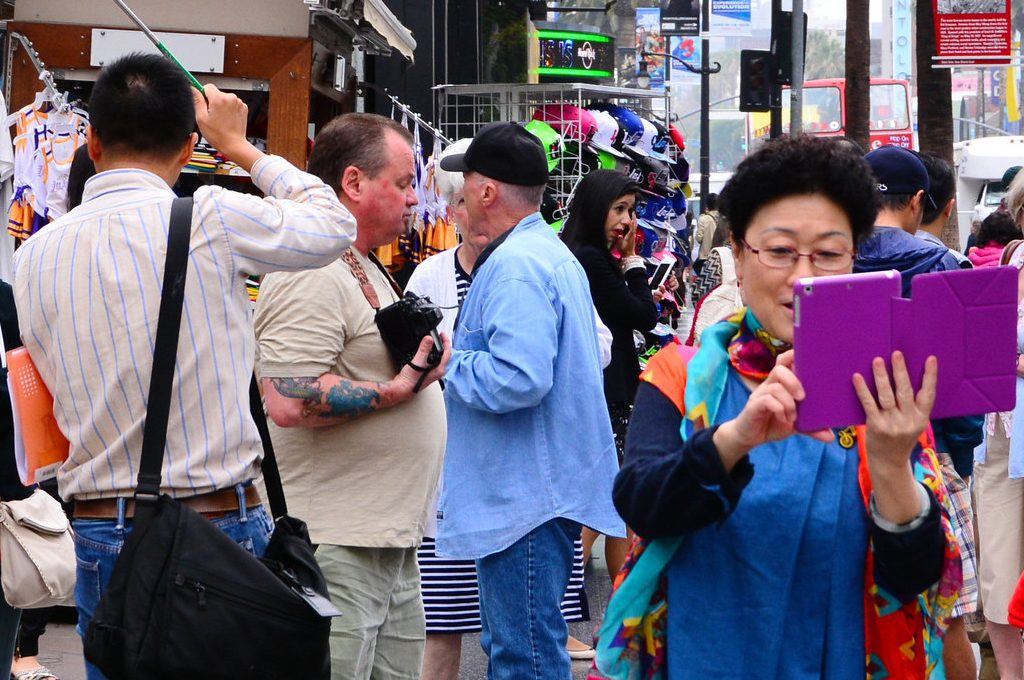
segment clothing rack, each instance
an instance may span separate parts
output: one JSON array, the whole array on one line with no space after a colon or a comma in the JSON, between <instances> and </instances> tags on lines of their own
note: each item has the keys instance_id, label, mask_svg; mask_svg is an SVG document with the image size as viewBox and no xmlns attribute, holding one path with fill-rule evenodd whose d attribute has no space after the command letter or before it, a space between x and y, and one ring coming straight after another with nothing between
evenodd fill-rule
<instances>
[{"instance_id":1,"label":"clothing rack","mask_svg":"<svg viewBox=\"0 0 1024 680\"><path fill-rule=\"evenodd\" d=\"M41 57L33 46L32 42L23 35L15 31L9 34L12 39L16 39L21 44L39 75L39 79L43 82L45 90L50 96L54 107L61 112L67 112L71 108L65 95L57 88L52 74L46 67ZM6 82L10 83L10 65L12 60L8 58L8 72ZM13 56L14 44L12 43L9 56Z\"/></svg>"},{"instance_id":2,"label":"clothing rack","mask_svg":"<svg viewBox=\"0 0 1024 680\"><path fill-rule=\"evenodd\" d=\"M452 140L445 136L440 130L429 123L409 107L403 103L396 97L388 92L386 88L373 83L365 82L360 82L358 86L363 89L369 89L387 98L391 103L394 109L397 109L413 120L415 124L429 132L433 136L446 145L452 144Z\"/></svg>"}]
</instances>

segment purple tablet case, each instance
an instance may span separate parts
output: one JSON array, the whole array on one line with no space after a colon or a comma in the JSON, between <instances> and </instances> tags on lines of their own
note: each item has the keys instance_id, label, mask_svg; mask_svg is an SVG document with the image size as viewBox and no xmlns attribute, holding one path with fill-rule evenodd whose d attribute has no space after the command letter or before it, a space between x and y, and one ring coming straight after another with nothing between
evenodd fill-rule
<instances>
[{"instance_id":1,"label":"purple tablet case","mask_svg":"<svg viewBox=\"0 0 1024 680\"><path fill-rule=\"evenodd\" d=\"M900 276L896 271L799 279L794 286L794 368L805 389L807 398L798 406L797 429L804 432L863 423L866 417L852 384L852 373L861 372L874 392L871 362L876 355L885 358L888 366L892 351L903 350L915 390L920 387L926 357L934 354L940 363L936 402L931 416L935 419L1013 409L1015 401L1017 292L1017 270L1007 266L917 275L913 281L911 299L900 297Z\"/></svg>"}]
</instances>

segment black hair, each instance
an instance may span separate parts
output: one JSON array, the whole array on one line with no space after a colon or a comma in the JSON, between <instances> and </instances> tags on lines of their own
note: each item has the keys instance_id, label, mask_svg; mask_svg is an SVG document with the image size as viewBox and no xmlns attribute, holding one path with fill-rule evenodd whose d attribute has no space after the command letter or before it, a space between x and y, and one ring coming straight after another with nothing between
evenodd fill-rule
<instances>
[{"instance_id":1,"label":"black hair","mask_svg":"<svg viewBox=\"0 0 1024 680\"><path fill-rule=\"evenodd\" d=\"M987 216L982 222L977 235L977 245L986 246L993 242L1004 246L1013 240L1022 238L1022 233L1020 228L1008 213L996 211Z\"/></svg>"},{"instance_id":2,"label":"black hair","mask_svg":"<svg viewBox=\"0 0 1024 680\"><path fill-rule=\"evenodd\" d=\"M561 235L562 239L571 250L586 245L596 246L602 250L607 250L605 227L611 206L620 198L628 194L639 194L640 187L625 174L614 170L597 169L584 176L577 185Z\"/></svg>"},{"instance_id":3,"label":"black hair","mask_svg":"<svg viewBox=\"0 0 1024 680\"><path fill-rule=\"evenodd\" d=\"M880 210L887 210L895 212L901 211L907 208L916 194L909 194L885 193L879 192L878 197L878 205ZM923 201L927 206L927 200Z\"/></svg>"},{"instance_id":4,"label":"black hair","mask_svg":"<svg viewBox=\"0 0 1024 680\"><path fill-rule=\"evenodd\" d=\"M90 126L105 148L118 152L165 158L179 152L195 129L195 112L190 83L181 69L162 55L133 53L113 61L102 69L93 89L89 104Z\"/></svg>"},{"instance_id":5,"label":"black hair","mask_svg":"<svg viewBox=\"0 0 1024 680\"><path fill-rule=\"evenodd\" d=\"M718 203L719 195L710 191L705 200L702 201L702 212L707 212L714 210L718 207Z\"/></svg>"},{"instance_id":6,"label":"black hair","mask_svg":"<svg viewBox=\"0 0 1024 680\"><path fill-rule=\"evenodd\" d=\"M927 193L931 196L934 206L926 200L924 206L923 224L929 224L938 218L949 201L953 198L955 191L955 177L952 167L943 159L924 153L918 155L928 171L930 189Z\"/></svg>"},{"instance_id":7,"label":"black hair","mask_svg":"<svg viewBox=\"0 0 1024 680\"><path fill-rule=\"evenodd\" d=\"M857 141L850 137L844 135L840 135L831 138L836 144L844 145L852 151L861 156L865 155L865 152L863 148Z\"/></svg>"},{"instance_id":8,"label":"black hair","mask_svg":"<svg viewBox=\"0 0 1024 680\"><path fill-rule=\"evenodd\" d=\"M877 214L877 197L874 178L867 163L846 144L839 144L827 138L804 135L794 138L784 137L768 142L742 161L720 194L720 212L728 219L734 243L744 239L746 230L756 213L769 203L788 196L819 194L835 203L849 218L855 247L871 233Z\"/></svg>"},{"instance_id":9,"label":"black hair","mask_svg":"<svg viewBox=\"0 0 1024 680\"><path fill-rule=\"evenodd\" d=\"M87 180L96 174L96 168L88 152L88 145L83 145L76 150L69 169L66 202L66 208L68 212L81 204L85 184Z\"/></svg>"}]
</instances>

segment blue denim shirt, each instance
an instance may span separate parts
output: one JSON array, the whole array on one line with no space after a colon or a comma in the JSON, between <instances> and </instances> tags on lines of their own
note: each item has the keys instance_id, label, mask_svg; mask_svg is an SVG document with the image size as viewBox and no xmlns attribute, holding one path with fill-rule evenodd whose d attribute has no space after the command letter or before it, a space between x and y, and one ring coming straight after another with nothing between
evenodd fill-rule
<instances>
[{"instance_id":1,"label":"blue denim shirt","mask_svg":"<svg viewBox=\"0 0 1024 680\"><path fill-rule=\"evenodd\" d=\"M622 536L625 528L612 503L611 490L618 467L609 417L605 403L596 328L587 278L580 264L536 212L523 219L477 271L458 320L445 392L449 432L439 510L437 548L440 555L474 560L503 550L543 523L557 517L570 519L609 535Z\"/></svg>"}]
</instances>

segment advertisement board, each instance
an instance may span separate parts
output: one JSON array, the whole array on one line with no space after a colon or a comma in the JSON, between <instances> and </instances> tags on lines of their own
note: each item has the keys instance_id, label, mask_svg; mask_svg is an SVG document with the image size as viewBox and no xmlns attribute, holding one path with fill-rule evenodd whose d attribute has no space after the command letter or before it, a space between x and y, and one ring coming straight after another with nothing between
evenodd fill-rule
<instances>
[{"instance_id":1,"label":"advertisement board","mask_svg":"<svg viewBox=\"0 0 1024 680\"><path fill-rule=\"evenodd\" d=\"M700 0L662 0L661 5L661 35L666 36L677 35L687 35L692 36L699 35L700 23Z\"/></svg>"},{"instance_id":2,"label":"advertisement board","mask_svg":"<svg viewBox=\"0 0 1024 680\"><path fill-rule=\"evenodd\" d=\"M645 67L650 78L650 89L657 91L664 90L665 80L665 58L658 56L649 56L645 58L641 58L643 52L654 53L666 53L666 39L661 33L661 8L637 8L636 13L635 46L637 58L636 73L640 72L642 66Z\"/></svg>"},{"instance_id":3,"label":"advertisement board","mask_svg":"<svg viewBox=\"0 0 1024 680\"><path fill-rule=\"evenodd\" d=\"M933 0L938 62L943 65L993 65L1008 64L1011 51L1011 0Z\"/></svg>"},{"instance_id":4,"label":"advertisement board","mask_svg":"<svg viewBox=\"0 0 1024 680\"><path fill-rule=\"evenodd\" d=\"M701 66L701 42L699 38L690 36L669 36L670 54L683 60L698 70ZM691 72L673 59L669 65L670 80L673 84L694 85L700 85L700 74Z\"/></svg>"},{"instance_id":5,"label":"advertisement board","mask_svg":"<svg viewBox=\"0 0 1024 680\"><path fill-rule=\"evenodd\" d=\"M542 82L551 78L612 78L615 64L615 52L613 38L599 33L541 28L537 30L536 35L539 57L537 72Z\"/></svg>"},{"instance_id":6,"label":"advertisement board","mask_svg":"<svg viewBox=\"0 0 1024 680\"><path fill-rule=\"evenodd\" d=\"M709 27L709 33L714 37L750 36L752 32L751 13L751 0L711 0Z\"/></svg>"}]
</instances>

